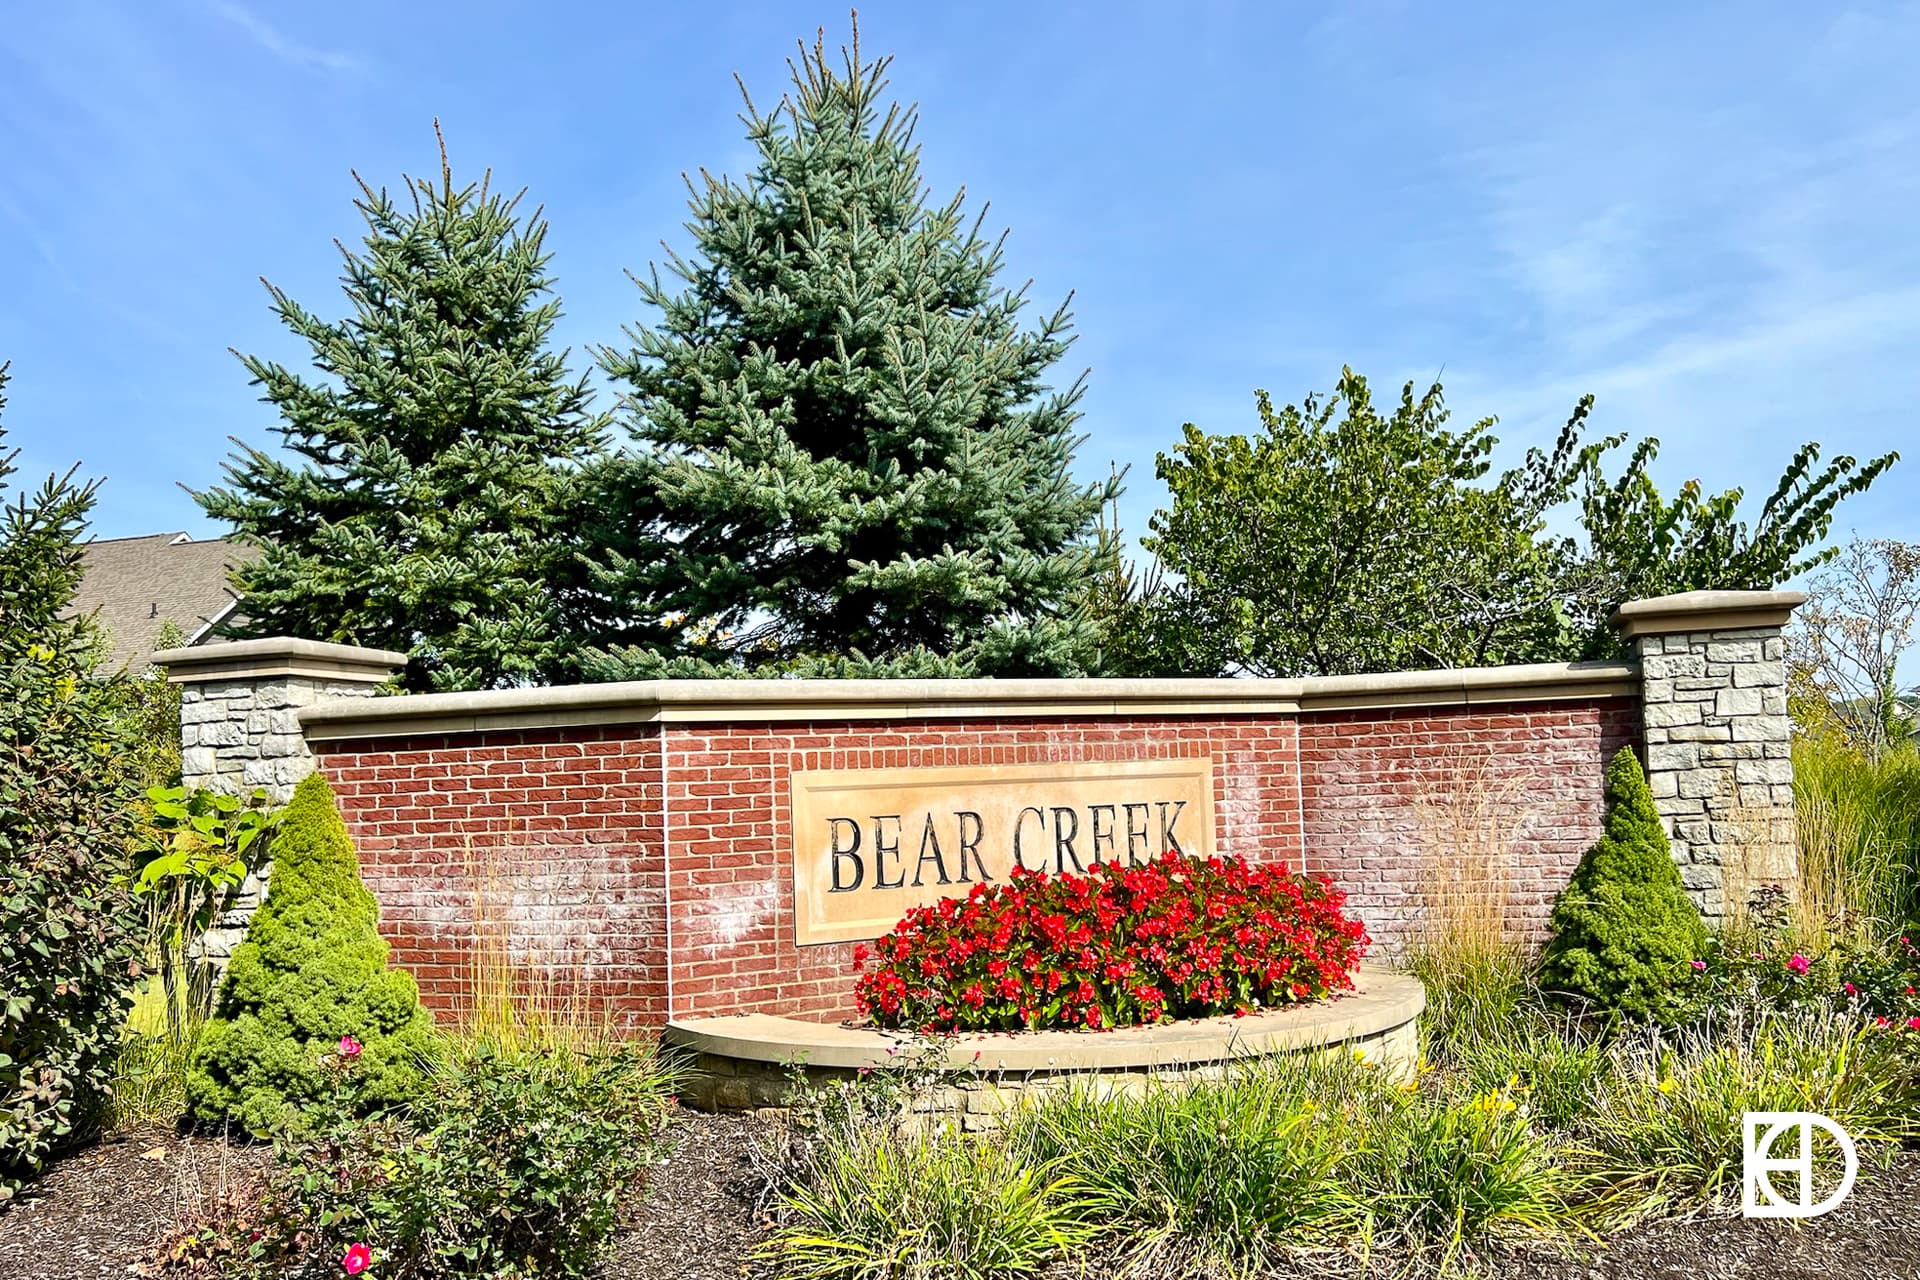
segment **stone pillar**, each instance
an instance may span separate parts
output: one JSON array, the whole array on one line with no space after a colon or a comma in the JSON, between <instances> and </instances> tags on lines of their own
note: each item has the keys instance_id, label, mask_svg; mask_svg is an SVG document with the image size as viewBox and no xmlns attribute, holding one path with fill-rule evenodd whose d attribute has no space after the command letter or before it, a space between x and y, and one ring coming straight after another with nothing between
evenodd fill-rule
<instances>
[{"instance_id":1,"label":"stone pillar","mask_svg":"<svg viewBox=\"0 0 1920 1280\"><path fill-rule=\"evenodd\" d=\"M406 663L405 654L288 638L279 637L159 651L152 659L181 690L182 781L185 786L244 794L263 788L275 803L284 804L314 765L298 720L299 710L325 699L374 696ZM270 866L263 866L246 880L234 903L204 940L205 954L219 965L243 936L252 912L264 897Z\"/></svg>"},{"instance_id":2,"label":"stone pillar","mask_svg":"<svg viewBox=\"0 0 1920 1280\"><path fill-rule=\"evenodd\" d=\"M1644 757L1652 793L1668 825L1674 855L1689 890L1710 922L1743 905L1754 890L1766 885L1792 886L1797 870L1791 749L1782 629L1805 594L1791 591L1700 591L1634 601L1621 606L1612 619L1639 659L1643 694Z\"/></svg>"}]
</instances>

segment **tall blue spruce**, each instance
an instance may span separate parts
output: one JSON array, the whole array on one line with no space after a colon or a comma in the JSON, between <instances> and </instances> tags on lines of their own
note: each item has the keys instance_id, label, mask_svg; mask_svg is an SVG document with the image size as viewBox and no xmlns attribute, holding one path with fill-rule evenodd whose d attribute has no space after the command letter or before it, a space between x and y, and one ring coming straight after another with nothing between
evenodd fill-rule
<instances>
[{"instance_id":1,"label":"tall blue spruce","mask_svg":"<svg viewBox=\"0 0 1920 1280\"><path fill-rule=\"evenodd\" d=\"M831 64L822 41L800 51L789 96L765 114L748 98L743 118L759 161L744 182L704 175L691 203L695 252L637 282L659 322L630 332L632 350L602 352L603 367L625 389L639 447L603 469L599 541L611 548L599 579L607 613L627 629L590 667L601 678L710 674L1063 675L1085 673L1096 659L1097 632L1080 604L1097 569L1097 520L1114 483L1077 484L1070 474L1082 381L1055 388L1048 379L1072 340L1066 305L1023 329L1024 291L999 284L1003 247L962 211L964 193L935 206L921 180L912 109L883 103L888 59L862 63L856 30L853 48Z\"/></svg>"},{"instance_id":2,"label":"tall blue spruce","mask_svg":"<svg viewBox=\"0 0 1920 1280\"><path fill-rule=\"evenodd\" d=\"M592 411L590 392L549 342L560 310L549 273L544 220L484 183L455 185L442 145L439 180L409 179L401 199L363 184L357 207L368 224L362 252L343 249L349 315L338 321L321 318L269 285L278 318L310 347L314 378L252 355L242 361L282 420L275 427L290 458L246 445L227 467L228 485L194 495L205 510L263 551L234 574L245 605L228 632L239 637L277 634L387 648L410 655L403 683L413 690L477 688L569 678L597 600L589 594L580 539L587 465L604 450L605 419Z\"/></svg>"}]
</instances>

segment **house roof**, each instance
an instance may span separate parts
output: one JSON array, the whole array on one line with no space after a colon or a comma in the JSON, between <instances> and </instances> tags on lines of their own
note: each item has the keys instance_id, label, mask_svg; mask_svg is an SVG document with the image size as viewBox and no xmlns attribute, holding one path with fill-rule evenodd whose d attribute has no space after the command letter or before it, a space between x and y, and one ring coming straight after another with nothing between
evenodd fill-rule
<instances>
[{"instance_id":1,"label":"house roof","mask_svg":"<svg viewBox=\"0 0 1920 1280\"><path fill-rule=\"evenodd\" d=\"M222 537L197 541L183 531L128 538L93 541L84 547L85 574L73 600L72 614L93 614L108 635L112 665L144 668L166 621L175 623L193 645L209 639L213 625L233 611L239 600L228 584L231 567L259 555L255 549Z\"/></svg>"}]
</instances>

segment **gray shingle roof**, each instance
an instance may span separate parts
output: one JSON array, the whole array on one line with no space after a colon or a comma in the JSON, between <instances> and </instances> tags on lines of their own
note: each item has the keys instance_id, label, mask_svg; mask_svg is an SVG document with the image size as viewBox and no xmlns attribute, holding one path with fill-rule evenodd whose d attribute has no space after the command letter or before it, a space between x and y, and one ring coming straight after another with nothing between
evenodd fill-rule
<instances>
[{"instance_id":1,"label":"gray shingle roof","mask_svg":"<svg viewBox=\"0 0 1920 1280\"><path fill-rule=\"evenodd\" d=\"M212 623L228 613L239 599L227 584L231 566L256 557L258 551L225 538L196 541L184 532L90 542L84 549L85 575L73 601L72 613L94 615L111 640L111 664L144 669L165 621L173 621L194 644L206 641Z\"/></svg>"}]
</instances>

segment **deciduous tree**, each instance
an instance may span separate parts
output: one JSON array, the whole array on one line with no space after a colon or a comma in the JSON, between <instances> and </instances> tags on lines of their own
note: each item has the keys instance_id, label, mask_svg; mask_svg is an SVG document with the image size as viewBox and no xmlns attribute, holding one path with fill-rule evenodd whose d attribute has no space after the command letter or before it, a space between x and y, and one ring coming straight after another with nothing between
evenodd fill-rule
<instances>
[{"instance_id":1,"label":"deciduous tree","mask_svg":"<svg viewBox=\"0 0 1920 1280\"><path fill-rule=\"evenodd\" d=\"M1913 737L1913 702L1899 684L1900 664L1912 649L1920 616L1920 544L1892 540L1854 538L1808 582L1808 599L1796 612L1789 634L1790 684L1796 718L1805 729L1834 729L1850 744L1874 756Z\"/></svg>"},{"instance_id":2,"label":"deciduous tree","mask_svg":"<svg viewBox=\"0 0 1920 1280\"><path fill-rule=\"evenodd\" d=\"M96 485L75 485L70 472L0 505L0 1207L57 1150L83 1136L99 1120L132 987L140 972L140 910L128 886L127 849L135 818L138 782L126 764L132 693L128 675L101 667L102 648L89 620L68 616L83 571L81 546ZM16 469L15 454L0 449L0 499ZM4 407L7 367L0 363L0 407Z\"/></svg>"},{"instance_id":3,"label":"deciduous tree","mask_svg":"<svg viewBox=\"0 0 1920 1280\"><path fill-rule=\"evenodd\" d=\"M1166 674L1306 675L1616 657L1622 649L1608 616L1626 600L1692 590L1768 588L1824 563L1835 551L1823 546L1837 504L1869 486L1898 456L1822 461L1818 444L1803 445L1749 523L1738 487L1714 493L1692 479L1668 500L1650 476L1659 441L1647 438L1633 447L1618 477L1607 466L1628 437L1584 438L1593 400L1582 399L1550 450L1531 450L1519 467L1491 477L1492 418L1453 430L1437 384L1418 397L1409 383L1392 411L1377 410L1365 379L1346 369L1334 394L1275 411L1264 392L1256 395L1261 428L1253 435L1207 435L1190 424L1179 447L1158 461L1173 503L1154 516L1144 544L1170 576L1164 588L1103 607L1102 617L1138 623L1109 631L1115 663L1130 671Z\"/></svg>"}]
</instances>

